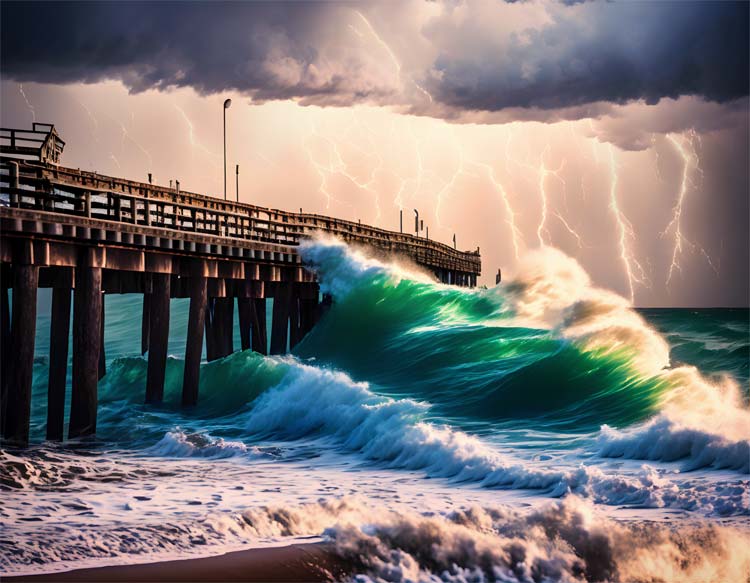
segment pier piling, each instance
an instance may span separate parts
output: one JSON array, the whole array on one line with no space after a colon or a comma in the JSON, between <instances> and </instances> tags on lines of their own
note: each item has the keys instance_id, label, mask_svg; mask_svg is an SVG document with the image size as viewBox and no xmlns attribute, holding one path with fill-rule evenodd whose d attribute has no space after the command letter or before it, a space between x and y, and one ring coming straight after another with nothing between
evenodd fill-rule
<instances>
[{"instance_id":1,"label":"pier piling","mask_svg":"<svg viewBox=\"0 0 750 583\"><path fill-rule=\"evenodd\" d=\"M102 268L88 265L82 265L76 269L76 287L74 292L72 390L69 430L68 435L70 439L94 434L96 430L96 422L98 398L98 370L100 343L102 288Z\"/></svg>"},{"instance_id":2,"label":"pier piling","mask_svg":"<svg viewBox=\"0 0 750 583\"><path fill-rule=\"evenodd\" d=\"M106 294L102 293L101 304L101 315L100 338L100 346L98 368L98 380L101 380L106 374L106 359L104 342L105 328L105 298Z\"/></svg>"},{"instance_id":3,"label":"pier piling","mask_svg":"<svg viewBox=\"0 0 750 583\"><path fill-rule=\"evenodd\" d=\"M252 350L266 356L268 352L267 327L266 308L266 299L262 297L252 299L253 310L251 314L252 318Z\"/></svg>"},{"instance_id":4,"label":"pier piling","mask_svg":"<svg viewBox=\"0 0 750 583\"><path fill-rule=\"evenodd\" d=\"M12 313L10 336L14 354L11 361L3 364L10 367L10 374L8 379L6 413L4 436L7 442L24 446L28 444L31 400L31 391L34 355L37 302L38 269L35 265L14 265Z\"/></svg>"},{"instance_id":5,"label":"pier piling","mask_svg":"<svg viewBox=\"0 0 750 583\"><path fill-rule=\"evenodd\" d=\"M148 292L144 292L143 296L142 311L141 334L141 355L145 355L149 348L150 315L151 294Z\"/></svg>"},{"instance_id":6,"label":"pier piling","mask_svg":"<svg viewBox=\"0 0 750 583\"><path fill-rule=\"evenodd\" d=\"M199 380L207 303L207 282L205 277L195 277L190 283L190 302L188 326L186 345L182 397L182 405L186 407L196 405L198 401Z\"/></svg>"},{"instance_id":7,"label":"pier piling","mask_svg":"<svg viewBox=\"0 0 750 583\"><path fill-rule=\"evenodd\" d=\"M11 322L10 312L9 289L3 286L0 290L0 344L0 358L2 358L2 362L0 362L0 436L4 436L5 432L5 426L7 399L7 392L10 362ZM7 276L9 270L3 270L2 278L5 280L9 279Z\"/></svg>"},{"instance_id":8,"label":"pier piling","mask_svg":"<svg viewBox=\"0 0 750 583\"><path fill-rule=\"evenodd\" d=\"M251 348L252 311L254 306L252 298L238 298L237 302L238 306L238 311L241 345L241 350L245 351Z\"/></svg>"},{"instance_id":9,"label":"pier piling","mask_svg":"<svg viewBox=\"0 0 750 583\"><path fill-rule=\"evenodd\" d=\"M274 286L272 323L271 350L271 354L284 354L287 350L290 306L292 299L292 287L290 283L286 282L277 282Z\"/></svg>"},{"instance_id":10,"label":"pier piling","mask_svg":"<svg viewBox=\"0 0 750 583\"><path fill-rule=\"evenodd\" d=\"M145 403L161 403L163 399L168 343L170 308L170 274L156 273L152 275L153 286L150 309L149 343L146 394Z\"/></svg>"},{"instance_id":11,"label":"pier piling","mask_svg":"<svg viewBox=\"0 0 750 583\"><path fill-rule=\"evenodd\" d=\"M62 441L64 428L64 413L67 373L71 302L71 286L53 288L51 312L48 396L46 439L53 441Z\"/></svg>"}]
</instances>

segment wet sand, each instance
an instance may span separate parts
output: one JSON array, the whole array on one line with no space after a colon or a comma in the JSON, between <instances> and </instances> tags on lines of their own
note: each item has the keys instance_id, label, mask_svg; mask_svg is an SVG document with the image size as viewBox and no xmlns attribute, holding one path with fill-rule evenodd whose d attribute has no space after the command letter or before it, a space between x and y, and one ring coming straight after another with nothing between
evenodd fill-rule
<instances>
[{"instance_id":1,"label":"wet sand","mask_svg":"<svg viewBox=\"0 0 750 583\"><path fill-rule=\"evenodd\" d=\"M73 570L56 573L2 577L3 582L135 582L139 583L154 582L216 583L223 582L319 582L336 580L347 574L348 570L329 550L325 544L300 544L283 547L252 549L227 553L219 556L130 565L119 565Z\"/></svg>"}]
</instances>

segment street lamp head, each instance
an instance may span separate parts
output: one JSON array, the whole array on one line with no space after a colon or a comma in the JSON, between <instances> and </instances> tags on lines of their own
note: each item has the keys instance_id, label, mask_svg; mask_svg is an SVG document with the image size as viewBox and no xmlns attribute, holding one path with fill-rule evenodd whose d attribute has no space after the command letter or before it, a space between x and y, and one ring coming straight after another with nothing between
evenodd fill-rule
<instances>
[{"instance_id":1,"label":"street lamp head","mask_svg":"<svg viewBox=\"0 0 750 583\"><path fill-rule=\"evenodd\" d=\"M232 101L229 98L224 101L224 109L228 109L231 105Z\"/></svg>"}]
</instances>

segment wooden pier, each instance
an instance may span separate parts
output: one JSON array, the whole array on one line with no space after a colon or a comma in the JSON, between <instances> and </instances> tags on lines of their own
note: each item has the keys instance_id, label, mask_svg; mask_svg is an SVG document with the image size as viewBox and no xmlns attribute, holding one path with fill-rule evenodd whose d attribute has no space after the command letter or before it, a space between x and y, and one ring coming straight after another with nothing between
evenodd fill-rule
<instances>
[{"instance_id":1,"label":"wooden pier","mask_svg":"<svg viewBox=\"0 0 750 583\"><path fill-rule=\"evenodd\" d=\"M163 397L171 298L190 298L182 393L183 406L196 405L204 337L208 361L223 358L238 348L280 354L292 349L314 325L331 298L321 299L315 274L304 267L296 248L302 239L323 231L352 244L367 246L386 256L405 257L435 274L436 280L453 285L473 287L481 270L480 252L466 252L414 235L389 231L349 221L313 214L288 212L214 198L170 188L58 166L64 145L52 125L36 124L31 131L0 129L0 384L0 429L5 442L21 445L28 444L38 287L52 288L49 366L47 439L62 441L72 297L73 355L69 439L96 433L97 383L105 373L103 348L104 308L107 294L143 293L140 352L149 354L144 400L148 403L160 403ZM233 346L234 309L239 313L241 347ZM265 299L274 298L269 342Z\"/></svg>"}]
</instances>

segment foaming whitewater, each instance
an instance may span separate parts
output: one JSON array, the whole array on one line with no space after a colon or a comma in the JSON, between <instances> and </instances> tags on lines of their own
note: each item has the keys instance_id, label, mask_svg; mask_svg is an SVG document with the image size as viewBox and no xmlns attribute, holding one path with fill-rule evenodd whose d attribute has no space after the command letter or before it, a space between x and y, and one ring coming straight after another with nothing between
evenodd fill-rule
<instances>
[{"instance_id":1,"label":"foaming whitewater","mask_svg":"<svg viewBox=\"0 0 750 583\"><path fill-rule=\"evenodd\" d=\"M325 535L333 544L333 552L354 566L357 581L443 581L447 582L484 581L657 581L681 583L715 581L743 581L750 571L750 535L740 530L709 525L691 525L680 530L657 524L634 525L618 523L599 514L593 506L572 496L563 502L544 505L532 511L519 511L505 506L483 507L474 506L436 515L395 512L370 506L358 500L345 499L287 508L264 507L242 513L240 527L256 534L297 535L324 530Z\"/></svg>"},{"instance_id":2,"label":"foaming whitewater","mask_svg":"<svg viewBox=\"0 0 750 583\"><path fill-rule=\"evenodd\" d=\"M451 355L441 351L440 341L448 336L451 351L460 351L459 366L451 369L450 392L430 385L430 401L453 400L463 407L466 397L474 398L477 385L481 387L480 404L487 408L488 397L501 392L498 417L502 417L503 408L527 407L525 413L536 412L555 428L572 413L575 424L583 424L592 408L605 422L611 411L613 422L623 426L623 432L604 424L598 440L600 455L666 461L685 460L690 469L706 466L734 469L747 474L750 470L750 410L737 382L728 377L708 381L692 366L670 367L669 344L620 296L593 286L587 274L573 259L550 247L530 253L516 277L507 284L488 290L462 290L424 281L424 277L405 278L405 269L363 257L335 240L308 242L301 251L306 260L317 266L325 289L338 294L340 318L333 318L299 350L302 355L316 353L335 365L340 360L348 364L346 350L318 351L317 342L326 345L322 335L360 326L383 345L367 346L363 350L375 350L378 366L388 359L399 360L403 350L411 351L409 364L434 366L442 372L451 365ZM543 404L517 402L525 396L496 390L507 384L530 399L549 394L555 411L549 416ZM355 311L362 313L362 294L374 307L378 319L387 323L373 331L366 314L359 320L352 317ZM493 363L489 379L482 378L487 361ZM550 385L542 387L526 387L529 380ZM639 416L647 422L629 426ZM400 325L391 326L391 319L401 320ZM387 383L389 366L381 377ZM566 403L566 395L573 396L573 403ZM472 341L482 344L474 351Z\"/></svg>"},{"instance_id":3,"label":"foaming whitewater","mask_svg":"<svg viewBox=\"0 0 750 583\"><path fill-rule=\"evenodd\" d=\"M187 303L174 299L163 405L143 405L147 359L127 351L136 332L128 315L139 312L131 297L107 297L107 374L100 383L97 440L58 445L43 443L47 365L44 354L48 321L40 320L32 402L32 449L0 451L1 518L5 533L0 542L0 573L9 574L220 553L227 550L300 541L322 541L357 580L527 581L627 580L704 581L742 580L750 575L747 552L750 510L750 421L747 362L750 352L747 311L637 311L618 295L595 287L576 261L549 247L529 254L511 280L488 290L446 287L407 262L376 258L330 238L307 240L299 250L335 302L290 356L264 356L248 351L202 365L198 407L180 408Z\"/></svg>"}]
</instances>

